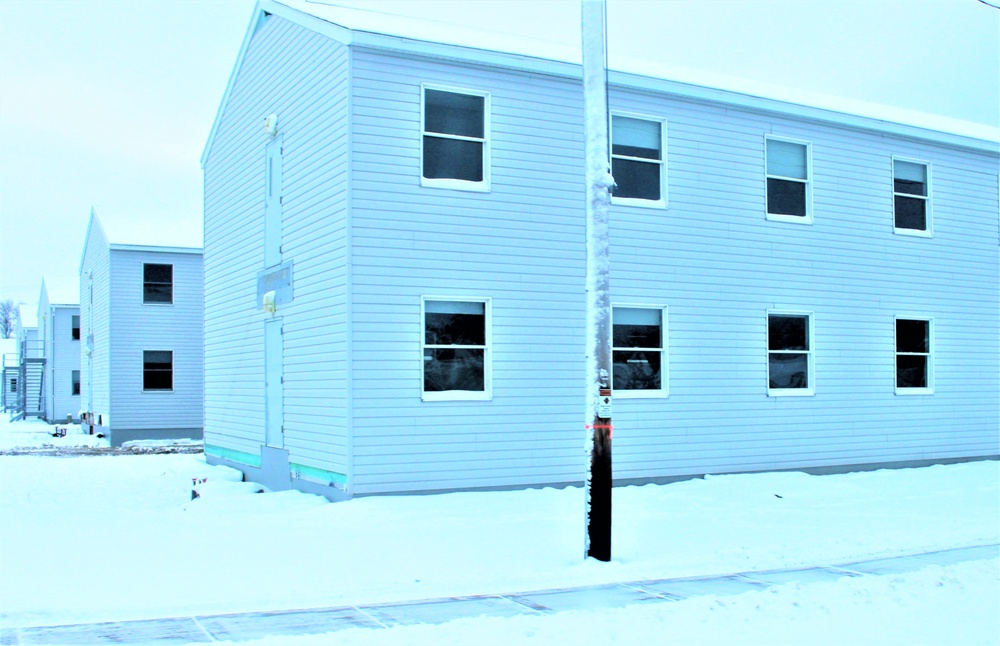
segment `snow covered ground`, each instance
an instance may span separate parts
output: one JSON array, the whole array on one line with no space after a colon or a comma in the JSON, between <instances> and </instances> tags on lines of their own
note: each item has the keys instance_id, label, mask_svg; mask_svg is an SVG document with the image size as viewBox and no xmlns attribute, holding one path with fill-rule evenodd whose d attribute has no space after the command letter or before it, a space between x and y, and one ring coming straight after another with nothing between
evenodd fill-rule
<instances>
[{"instance_id":1,"label":"snow covered ground","mask_svg":"<svg viewBox=\"0 0 1000 646\"><path fill-rule=\"evenodd\" d=\"M298 492L260 493L231 469L208 466L199 454L86 457L0 456L0 609L3 627L48 625L246 611L320 607L490 593L504 593L605 583L819 565L1000 542L1000 463L990 462L817 477L794 473L711 477L663 486L625 487L614 490L614 560L607 564L583 560L583 502L581 489L362 498L335 504ZM1000 559L993 558L893 575L874 575L810 584L793 583L738 595L532 617L462 619L443 624L336 632L337 644L779 643L1000 644ZM0 448L30 442L53 443L37 422L9 423L0 415ZM329 644L332 636L264 638L254 644ZM190 500L194 478L207 480L198 500ZM66 435L89 443L88 435Z\"/></svg>"}]
</instances>

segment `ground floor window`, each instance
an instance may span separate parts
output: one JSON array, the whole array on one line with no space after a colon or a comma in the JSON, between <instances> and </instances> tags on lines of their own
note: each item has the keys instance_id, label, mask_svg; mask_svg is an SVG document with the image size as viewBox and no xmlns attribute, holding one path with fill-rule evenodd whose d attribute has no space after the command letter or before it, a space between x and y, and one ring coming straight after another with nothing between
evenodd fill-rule
<instances>
[{"instance_id":1,"label":"ground floor window","mask_svg":"<svg viewBox=\"0 0 1000 646\"><path fill-rule=\"evenodd\" d=\"M932 392L932 319L904 318L897 317L895 323L895 343L896 359L895 363L896 383L896 392L900 394L928 394Z\"/></svg>"},{"instance_id":2,"label":"ground floor window","mask_svg":"<svg viewBox=\"0 0 1000 646\"><path fill-rule=\"evenodd\" d=\"M424 298L423 306L423 399L428 400L455 399L487 399L490 395L490 328L489 324L490 306L489 299L463 300L450 300L434 298Z\"/></svg>"},{"instance_id":3,"label":"ground floor window","mask_svg":"<svg viewBox=\"0 0 1000 646\"><path fill-rule=\"evenodd\" d=\"M633 396L665 396L667 392L666 308L615 306L612 313L612 387L616 395L628 397Z\"/></svg>"},{"instance_id":4,"label":"ground floor window","mask_svg":"<svg viewBox=\"0 0 1000 646\"><path fill-rule=\"evenodd\" d=\"M767 338L768 352L768 395L814 395L813 372L812 313L769 311L768 316Z\"/></svg>"},{"instance_id":5,"label":"ground floor window","mask_svg":"<svg viewBox=\"0 0 1000 646\"><path fill-rule=\"evenodd\" d=\"M71 395L80 395L81 393L80 370L73 370L71 374Z\"/></svg>"},{"instance_id":6,"label":"ground floor window","mask_svg":"<svg viewBox=\"0 0 1000 646\"><path fill-rule=\"evenodd\" d=\"M156 350L156 351L143 351L143 391L168 391L173 389L173 351Z\"/></svg>"}]
</instances>

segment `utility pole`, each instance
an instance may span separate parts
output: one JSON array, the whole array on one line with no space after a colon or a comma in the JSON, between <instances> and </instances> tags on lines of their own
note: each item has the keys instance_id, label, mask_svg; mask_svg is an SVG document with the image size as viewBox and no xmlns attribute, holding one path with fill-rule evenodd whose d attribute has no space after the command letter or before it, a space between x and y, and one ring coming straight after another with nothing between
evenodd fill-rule
<instances>
[{"instance_id":1,"label":"utility pole","mask_svg":"<svg viewBox=\"0 0 1000 646\"><path fill-rule=\"evenodd\" d=\"M587 195L587 326L588 342L586 376L586 435L590 463L585 485L586 507L585 555L606 562L611 560L612 417L611 410L611 335L610 268L608 225L610 191L614 184L609 167L609 122L607 105L606 0L581 0L582 26L583 81L585 105L586 165Z\"/></svg>"}]
</instances>

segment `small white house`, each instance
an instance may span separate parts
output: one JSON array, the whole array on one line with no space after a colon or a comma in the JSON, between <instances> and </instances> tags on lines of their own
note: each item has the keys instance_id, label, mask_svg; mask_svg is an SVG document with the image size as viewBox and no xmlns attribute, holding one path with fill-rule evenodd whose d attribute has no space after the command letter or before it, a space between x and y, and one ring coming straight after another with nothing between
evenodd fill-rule
<instances>
[{"instance_id":1,"label":"small white house","mask_svg":"<svg viewBox=\"0 0 1000 646\"><path fill-rule=\"evenodd\" d=\"M210 462L228 464L275 488L295 487L338 498L373 494L581 483L585 474L586 252L583 98L580 63L516 44L499 49L458 29L423 34L417 24L310 2L259 0L203 154L205 240L205 453ZM610 213L615 483L641 483L717 473L797 469L817 472L997 457L1000 452L1000 317L997 129L881 110L844 111L842 103L803 103L671 80L644 68L610 70L611 166L616 182Z\"/></svg>"},{"instance_id":2,"label":"small white house","mask_svg":"<svg viewBox=\"0 0 1000 646\"><path fill-rule=\"evenodd\" d=\"M110 243L97 216L92 210L80 265L81 405L85 424L108 436L114 447L131 440L201 438L203 425L203 293L202 250L197 248L168 247Z\"/></svg>"},{"instance_id":3,"label":"small white house","mask_svg":"<svg viewBox=\"0 0 1000 646\"><path fill-rule=\"evenodd\" d=\"M71 420L79 421L81 380L80 363L81 354L80 331L80 305L63 303L50 303L49 292L43 279L40 292L37 317L38 341L44 358L42 388L43 418L52 423L63 422Z\"/></svg>"}]
</instances>

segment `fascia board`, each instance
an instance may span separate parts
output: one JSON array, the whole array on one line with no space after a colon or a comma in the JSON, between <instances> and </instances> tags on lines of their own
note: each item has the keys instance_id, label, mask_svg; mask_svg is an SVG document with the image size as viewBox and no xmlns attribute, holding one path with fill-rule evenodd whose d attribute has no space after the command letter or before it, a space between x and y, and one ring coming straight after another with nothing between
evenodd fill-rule
<instances>
[{"instance_id":1,"label":"fascia board","mask_svg":"<svg viewBox=\"0 0 1000 646\"><path fill-rule=\"evenodd\" d=\"M177 247L146 245L116 244L109 244L110 250L115 251L147 252L154 253L170 253L200 255L204 252L202 248L182 247Z\"/></svg>"},{"instance_id":2,"label":"fascia board","mask_svg":"<svg viewBox=\"0 0 1000 646\"><path fill-rule=\"evenodd\" d=\"M666 94L724 105L734 106L760 112L775 113L882 133L933 141L939 143L987 152L1000 153L1000 142L925 128L891 121L788 102L725 90L613 71L609 71L609 84L632 89L642 90L659 94Z\"/></svg>"}]
</instances>

